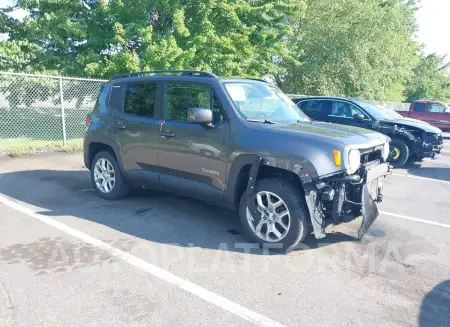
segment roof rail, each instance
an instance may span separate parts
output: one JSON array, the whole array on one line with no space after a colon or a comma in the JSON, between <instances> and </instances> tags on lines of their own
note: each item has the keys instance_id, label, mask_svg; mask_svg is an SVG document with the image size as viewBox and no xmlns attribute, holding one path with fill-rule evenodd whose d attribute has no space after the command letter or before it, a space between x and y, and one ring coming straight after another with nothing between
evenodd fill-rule
<instances>
[{"instance_id":1,"label":"roof rail","mask_svg":"<svg viewBox=\"0 0 450 327\"><path fill-rule=\"evenodd\" d=\"M156 70L154 71L148 71L138 72L126 73L114 76L111 78L112 80L117 79L123 78L136 77L150 75L157 75L157 74L173 76L179 75L184 76L194 76L203 77L218 78L218 76L212 73L208 72L192 70Z\"/></svg>"},{"instance_id":2,"label":"roof rail","mask_svg":"<svg viewBox=\"0 0 450 327\"><path fill-rule=\"evenodd\" d=\"M266 80L258 78L245 78L251 80L258 81L266 83L268 83Z\"/></svg>"}]
</instances>

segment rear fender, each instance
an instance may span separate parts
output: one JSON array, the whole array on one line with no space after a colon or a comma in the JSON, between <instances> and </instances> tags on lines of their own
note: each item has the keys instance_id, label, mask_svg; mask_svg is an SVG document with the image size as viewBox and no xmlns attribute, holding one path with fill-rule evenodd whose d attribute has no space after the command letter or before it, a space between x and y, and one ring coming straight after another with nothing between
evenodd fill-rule
<instances>
[{"instance_id":1,"label":"rear fender","mask_svg":"<svg viewBox=\"0 0 450 327\"><path fill-rule=\"evenodd\" d=\"M90 145L94 143L98 143L106 145L110 147L113 151L116 158L121 171L124 171L123 162L120 149L115 140L109 137L104 134L96 134L92 133L85 139L84 146L84 161L86 169L90 169L90 162L89 158L93 157L89 150L90 149Z\"/></svg>"}]
</instances>

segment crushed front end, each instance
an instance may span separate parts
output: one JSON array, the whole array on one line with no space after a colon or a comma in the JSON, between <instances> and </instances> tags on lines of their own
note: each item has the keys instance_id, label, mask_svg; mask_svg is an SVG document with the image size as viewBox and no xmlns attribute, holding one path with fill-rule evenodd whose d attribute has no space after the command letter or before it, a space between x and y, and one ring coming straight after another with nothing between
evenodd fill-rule
<instances>
[{"instance_id":1,"label":"crushed front end","mask_svg":"<svg viewBox=\"0 0 450 327\"><path fill-rule=\"evenodd\" d=\"M322 178L311 185L310 189L305 190L306 199L310 212L311 220L315 236L319 239L325 237L325 227L330 224L337 225L341 223L348 222L362 216L362 222L358 232L358 238L361 239L378 216L377 203L382 201L383 197L382 192L383 188L382 179L391 172L391 167L383 158L382 154L383 148L381 147L363 150L361 152L361 164L358 170L353 174L348 174L344 172L335 175Z\"/></svg>"},{"instance_id":2,"label":"crushed front end","mask_svg":"<svg viewBox=\"0 0 450 327\"><path fill-rule=\"evenodd\" d=\"M409 126L403 126L394 124L381 123L383 124L377 124L375 130L394 137L399 137L408 142L409 149L411 157L418 160L425 158L436 158L440 153L444 145L442 133L439 129L432 127L427 131L417 127ZM436 130L432 132L430 129Z\"/></svg>"},{"instance_id":3,"label":"crushed front end","mask_svg":"<svg viewBox=\"0 0 450 327\"><path fill-rule=\"evenodd\" d=\"M435 159L440 153L444 145L442 133L438 133L422 132L415 140L415 145L413 149L413 155L420 159L427 157Z\"/></svg>"}]
</instances>

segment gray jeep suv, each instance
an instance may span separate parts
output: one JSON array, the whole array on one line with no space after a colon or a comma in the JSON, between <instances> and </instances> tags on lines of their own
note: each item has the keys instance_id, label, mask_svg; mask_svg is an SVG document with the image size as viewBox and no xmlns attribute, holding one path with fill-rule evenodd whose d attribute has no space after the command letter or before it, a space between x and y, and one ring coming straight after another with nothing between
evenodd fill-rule
<instances>
[{"instance_id":1,"label":"gray jeep suv","mask_svg":"<svg viewBox=\"0 0 450 327\"><path fill-rule=\"evenodd\" d=\"M377 132L359 128L312 121L279 89L261 80L234 78L220 78L211 73L196 71L154 71L118 75L102 86L95 108L86 120L88 127L84 141L84 164L91 172L92 181L96 191L103 198L113 200L125 196L132 186L156 189L194 198L220 206L237 210L244 230L250 239L264 246L284 251L291 249L301 242L311 229L317 238L325 237L325 227L330 224L338 224L362 217L358 235L361 239L378 215L376 202L382 201L382 178L389 173L390 167L386 162L389 152L389 138Z\"/></svg>"}]
</instances>

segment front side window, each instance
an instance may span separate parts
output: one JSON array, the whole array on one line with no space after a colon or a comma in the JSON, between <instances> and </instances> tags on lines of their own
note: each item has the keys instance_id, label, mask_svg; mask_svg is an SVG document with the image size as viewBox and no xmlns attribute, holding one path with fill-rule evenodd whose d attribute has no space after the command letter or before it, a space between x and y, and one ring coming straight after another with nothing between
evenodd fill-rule
<instances>
[{"instance_id":1,"label":"front side window","mask_svg":"<svg viewBox=\"0 0 450 327\"><path fill-rule=\"evenodd\" d=\"M209 86L201 84L191 83L168 83L166 87L166 94L165 98L166 108L166 115L168 120L187 122L187 110L190 108L200 108L211 109L211 91Z\"/></svg>"},{"instance_id":2,"label":"front side window","mask_svg":"<svg viewBox=\"0 0 450 327\"><path fill-rule=\"evenodd\" d=\"M213 92L213 101L212 106L213 116L213 120L214 124L219 124L224 122L225 120L226 122L226 117L224 109L222 105L215 92Z\"/></svg>"},{"instance_id":3,"label":"front side window","mask_svg":"<svg viewBox=\"0 0 450 327\"><path fill-rule=\"evenodd\" d=\"M144 117L153 117L154 115L156 96L157 84L153 83L142 82L140 83L128 83L126 87L124 107L124 110L126 113Z\"/></svg>"},{"instance_id":4,"label":"front side window","mask_svg":"<svg viewBox=\"0 0 450 327\"><path fill-rule=\"evenodd\" d=\"M428 110L429 112L438 113L445 113L446 111L444 106L440 104L436 103L430 103L429 106Z\"/></svg>"},{"instance_id":5,"label":"front side window","mask_svg":"<svg viewBox=\"0 0 450 327\"><path fill-rule=\"evenodd\" d=\"M364 119L369 119L365 113L362 110L355 106L349 103L345 102L337 101L333 101L332 108L332 116L338 117L349 118L353 118L357 114L362 114L364 117Z\"/></svg>"},{"instance_id":6,"label":"front side window","mask_svg":"<svg viewBox=\"0 0 450 327\"><path fill-rule=\"evenodd\" d=\"M234 103L239 113L244 119L251 120L268 120L279 123L285 123L299 121L309 121L309 118L297 107L293 101L277 88L266 83L246 81L240 82L225 82L224 86Z\"/></svg>"}]
</instances>

